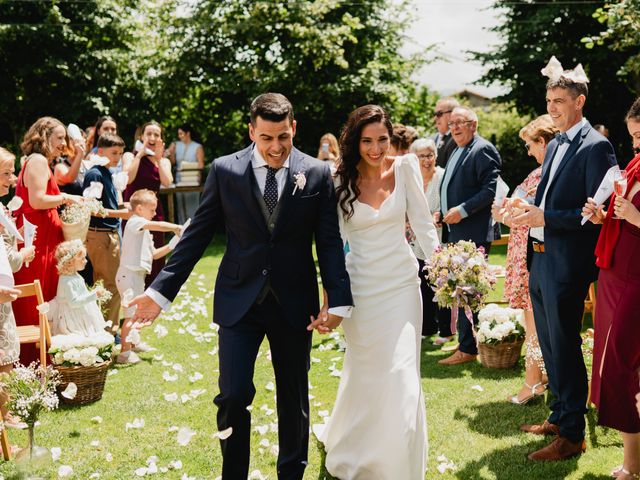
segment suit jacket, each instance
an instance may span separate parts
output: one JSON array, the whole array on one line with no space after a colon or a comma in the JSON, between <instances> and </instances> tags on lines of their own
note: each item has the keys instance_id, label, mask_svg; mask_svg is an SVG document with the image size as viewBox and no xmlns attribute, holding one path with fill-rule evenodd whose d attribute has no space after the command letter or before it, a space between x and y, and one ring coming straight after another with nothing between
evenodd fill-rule
<instances>
[{"instance_id":1,"label":"suit jacket","mask_svg":"<svg viewBox=\"0 0 640 480\"><path fill-rule=\"evenodd\" d=\"M328 164L306 155L294 148L290 154L287 180L273 215L269 215L256 181L251 162L253 149L252 145L244 150L214 160L206 182L202 199L191 224L187 229L168 263L150 286L169 300L173 300L213 237L215 225L223 225L227 236L226 249L219 267L214 294L214 321L223 326L232 326L240 320L264 291L269 288L282 306L286 320L294 327L305 328L310 322L310 315L317 315L319 308L319 298L316 269L312 253L312 245L314 238L323 285L328 293L330 307L352 305L349 276L345 269L344 254L338 226L337 205L333 182ZM303 171L307 185L293 193L295 184L294 175Z\"/></svg>"},{"instance_id":2,"label":"suit jacket","mask_svg":"<svg viewBox=\"0 0 640 480\"><path fill-rule=\"evenodd\" d=\"M437 155L436 164L444 169L446 165L453 152L457 147L456 143L452 137L451 132L449 132L444 135L441 142L437 142L438 134L434 135L434 141L436 141L437 151Z\"/></svg>"},{"instance_id":3,"label":"suit jacket","mask_svg":"<svg viewBox=\"0 0 640 480\"><path fill-rule=\"evenodd\" d=\"M570 282L580 279L594 281L597 277L594 252L601 226L588 222L581 226L581 211L587 198L595 194L607 170L616 164L615 152L609 141L586 122L582 129L573 139L558 167L550 184L545 201L544 214L545 223L544 230L545 255L554 260L550 264L554 270L554 280L561 282ZM559 145L554 138L549 144L545 156L541 180L536 193L535 205L539 206L548 183L551 164ZM528 266L530 264L533 253L530 240L528 251Z\"/></svg>"},{"instance_id":4,"label":"suit jacket","mask_svg":"<svg viewBox=\"0 0 640 480\"><path fill-rule=\"evenodd\" d=\"M462 240L471 240L477 244L487 243L493 241L493 231L491 227L491 206L495 196L497 178L500 172L501 164L501 158L496 148L487 140L476 134L469 144L465 146L451 176L446 192L444 192L444 184L441 184L441 202L444 195L447 195L447 208L461 205L469 215L457 224L449 225L449 230L445 240L449 242L456 242ZM447 228L446 224L443 229Z\"/></svg>"}]
</instances>

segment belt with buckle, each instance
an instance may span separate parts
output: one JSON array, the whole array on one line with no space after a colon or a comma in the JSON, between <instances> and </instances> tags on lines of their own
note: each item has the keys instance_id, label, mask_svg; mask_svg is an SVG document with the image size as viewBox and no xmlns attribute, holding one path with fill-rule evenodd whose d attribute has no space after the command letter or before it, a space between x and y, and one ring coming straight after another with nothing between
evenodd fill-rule
<instances>
[{"instance_id":1,"label":"belt with buckle","mask_svg":"<svg viewBox=\"0 0 640 480\"><path fill-rule=\"evenodd\" d=\"M544 253L545 251L544 243L543 242L533 241L532 243L533 251L537 253Z\"/></svg>"},{"instance_id":2,"label":"belt with buckle","mask_svg":"<svg viewBox=\"0 0 640 480\"><path fill-rule=\"evenodd\" d=\"M112 228L94 227L90 227L88 228L90 231L99 232L103 232L114 233L118 231L117 228Z\"/></svg>"}]
</instances>

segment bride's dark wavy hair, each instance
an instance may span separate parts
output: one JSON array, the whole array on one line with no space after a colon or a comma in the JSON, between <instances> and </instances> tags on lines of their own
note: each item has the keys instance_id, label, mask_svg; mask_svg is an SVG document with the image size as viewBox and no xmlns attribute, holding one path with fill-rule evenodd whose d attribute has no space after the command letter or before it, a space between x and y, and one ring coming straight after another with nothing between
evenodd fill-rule
<instances>
[{"instance_id":1,"label":"bride's dark wavy hair","mask_svg":"<svg viewBox=\"0 0 640 480\"><path fill-rule=\"evenodd\" d=\"M336 189L338 203L345 218L350 219L354 212L353 205L360 193L358 186L358 180L360 176L357 166L360 161L359 149L361 134L364 127L373 123L383 123L391 138L393 130L391 119L384 109L377 105L366 105L357 108L351 113L342 129L339 141L341 154L337 168L336 175L339 179L339 184Z\"/></svg>"}]
</instances>

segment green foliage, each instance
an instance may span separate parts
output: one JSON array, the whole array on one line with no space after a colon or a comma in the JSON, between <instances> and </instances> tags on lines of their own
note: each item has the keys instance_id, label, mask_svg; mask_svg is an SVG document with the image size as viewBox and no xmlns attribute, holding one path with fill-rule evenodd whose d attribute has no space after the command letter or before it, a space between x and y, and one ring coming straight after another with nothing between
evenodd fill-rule
<instances>
[{"instance_id":1,"label":"green foliage","mask_svg":"<svg viewBox=\"0 0 640 480\"><path fill-rule=\"evenodd\" d=\"M623 122L625 113L634 98L626 85L614 74L627 60L627 53L605 49L590 48L580 40L598 34L603 27L593 15L606 2L568 2L555 0L546 2L513 2L509 0L496 0L493 5L504 13L504 21L492 28L501 37L502 43L489 53L474 53L473 57L490 68L480 81L486 84L497 82L510 87L510 92L503 98L513 102L519 111L534 115L545 113L545 88L546 78L539 73L552 55L556 56L566 69L582 63L591 81L589 85L590 92L585 109L585 114L592 124L602 123L610 128L612 143L616 146L620 159L625 160L631 157L628 138Z\"/></svg>"},{"instance_id":2,"label":"green foliage","mask_svg":"<svg viewBox=\"0 0 640 480\"><path fill-rule=\"evenodd\" d=\"M355 3L343 0L315 0L303 2L279 2L244 0L204 0L196 5L192 14L182 20L173 33L171 60L163 72L165 87L159 89L159 102L165 107L167 122L173 126L187 120L202 134L211 154L217 155L234 150L245 144L248 106L253 97L267 91L279 91L293 102L299 127L296 144L310 153L316 151L319 138L328 131L337 134L348 113L357 106L369 103L379 103L393 111L408 102L415 89L410 77L423 62L422 55L404 59L398 52L404 40L402 33L406 24L407 2L390 4L382 0Z\"/></svg>"}]
</instances>

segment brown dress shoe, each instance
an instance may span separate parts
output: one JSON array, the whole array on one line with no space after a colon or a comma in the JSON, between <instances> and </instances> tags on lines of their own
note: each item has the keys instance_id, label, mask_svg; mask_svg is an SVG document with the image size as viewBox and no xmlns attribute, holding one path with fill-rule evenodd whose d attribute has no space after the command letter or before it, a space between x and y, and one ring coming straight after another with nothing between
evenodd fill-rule
<instances>
[{"instance_id":1,"label":"brown dress shoe","mask_svg":"<svg viewBox=\"0 0 640 480\"><path fill-rule=\"evenodd\" d=\"M442 365L456 365L476 361L478 355L468 354L463 352L459 350L454 353L454 354L450 356L445 359L439 360L438 363Z\"/></svg>"},{"instance_id":2,"label":"brown dress shoe","mask_svg":"<svg viewBox=\"0 0 640 480\"><path fill-rule=\"evenodd\" d=\"M550 444L543 448L528 455L528 459L536 461L558 461L568 459L581 454L586 450L586 444L584 439L574 443L565 437L557 436Z\"/></svg>"},{"instance_id":3,"label":"brown dress shoe","mask_svg":"<svg viewBox=\"0 0 640 480\"><path fill-rule=\"evenodd\" d=\"M542 424L524 424L520 426L520 430L525 432L532 433L538 435L559 435L559 428L557 425L549 423L546 419Z\"/></svg>"}]
</instances>

